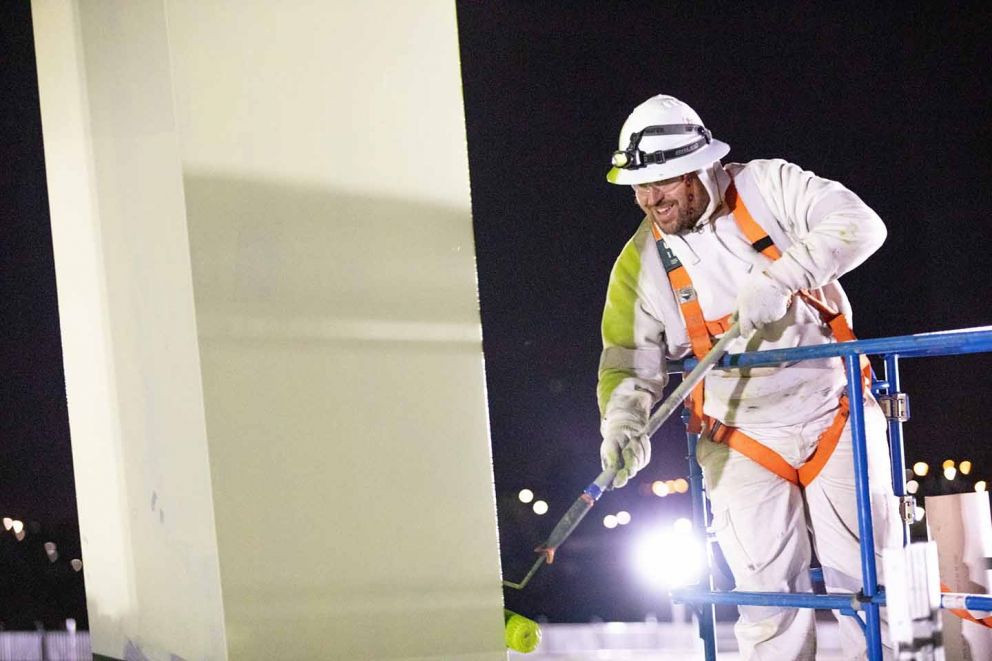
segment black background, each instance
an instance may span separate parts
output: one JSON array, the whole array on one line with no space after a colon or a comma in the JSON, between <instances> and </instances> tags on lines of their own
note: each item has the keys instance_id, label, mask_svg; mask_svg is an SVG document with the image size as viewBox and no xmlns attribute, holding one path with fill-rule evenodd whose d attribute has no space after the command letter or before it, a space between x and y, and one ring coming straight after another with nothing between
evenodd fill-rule
<instances>
[{"instance_id":1,"label":"black background","mask_svg":"<svg viewBox=\"0 0 992 661\"><path fill-rule=\"evenodd\" d=\"M0 527L0 626L9 629L34 629L36 621L48 628L62 628L66 617L75 617L81 629L87 626L82 573L73 572L69 560L81 557L61 353L61 345L33 42L29 2L0 2L0 516L23 520L27 534L22 543ZM60 558L51 563L45 553L44 542L55 542Z\"/></svg>"}]
</instances>

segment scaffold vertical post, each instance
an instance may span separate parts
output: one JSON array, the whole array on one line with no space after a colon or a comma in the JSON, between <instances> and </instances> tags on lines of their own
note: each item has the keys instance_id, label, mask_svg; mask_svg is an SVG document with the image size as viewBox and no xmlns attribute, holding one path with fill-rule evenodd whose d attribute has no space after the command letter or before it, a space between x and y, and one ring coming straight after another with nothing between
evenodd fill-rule
<instances>
[{"instance_id":1,"label":"scaffold vertical post","mask_svg":"<svg viewBox=\"0 0 992 661\"><path fill-rule=\"evenodd\" d=\"M702 543L705 550L705 572L697 584L697 589L713 590L712 573L712 552L708 541L706 500L703 485L701 468L696 459L696 448L700 434L690 433L687 428L687 453L693 526L696 536ZM716 661L715 612L715 606L711 603L694 605L698 618L699 635L703 642L706 661ZM688 428L689 412L685 408L682 413L682 419Z\"/></svg>"},{"instance_id":2,"label":"scaffold vertical post","mask_svg":"<svg viewBox=\"0 0 992 661\"><path fill-rule=\"evenodd\" d=\"M850 403L850 426L854 459L854 470L863 588L867 653L869 661L882 661L881 631L879 605L870 601L877 593L877 574L868 475L868 460L864 413L864 392L859 354L849 354L844 357Z\"/></svg>"},{"instance_id":3,"label":"scaffold vertical post","mask_svg":"<svg viewBox=\"0 0 992 661\"><path fill-rule=\"evenodd\" d=\"M902 421L897 415L889 415L888 420L888 433L890 449L892 479L894 495L902 499L906 494L905 456L903 438ZM894 395L901 392L899 369L899 354L886 354L884 358L885 372L885 380L887 384L887 395ZM904 516L902 520L903 540L904 546L910 543L910 537L909 524Z\"/></svg>"}]
</instances>

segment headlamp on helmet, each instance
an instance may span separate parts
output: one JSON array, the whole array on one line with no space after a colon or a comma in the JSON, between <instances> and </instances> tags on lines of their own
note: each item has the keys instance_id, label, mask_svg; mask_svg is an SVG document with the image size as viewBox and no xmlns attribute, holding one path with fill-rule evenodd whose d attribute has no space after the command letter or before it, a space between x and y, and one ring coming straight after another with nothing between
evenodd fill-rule
<instances>
[{"instance_id":1,"label":"headlamp on helmet","mask_svg":"<svg viewBox=\"0 0 992 661\"><path fill-rule=\"evenodd\" d=\"M709 144L712 140L711 132L702 125L692 124L666 124L648 126L641 130L631 134L629 146L625 149L614 151L611 161L614 167L620 169L634 170L653 164L663 164L669 160L690 154ZM644 136L680 135L682 134L701 135L699 139L688 144L673 149L656 151L647 153L639 148L639 143Z\"/></svg>"}]
</instances>

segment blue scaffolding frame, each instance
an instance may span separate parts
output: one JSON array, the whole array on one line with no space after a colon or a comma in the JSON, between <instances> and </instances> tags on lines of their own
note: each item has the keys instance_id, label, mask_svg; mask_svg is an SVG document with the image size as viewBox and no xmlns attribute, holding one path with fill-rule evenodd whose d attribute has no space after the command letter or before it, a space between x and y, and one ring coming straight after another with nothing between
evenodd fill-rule
<instances>
[{"instance_id":1,"label":"blue scaffolding frame","mask_svg":"<svg viewBox=\"0 0 992 661\"><path fill-rule=\"evenodd\" d=\"M900 359L992 352L992 327L855 341L794 348L725 355L713 369L736 369L812 359L838 357L844 360L849 395L855 482L860 547L862 590L857 593L834 593L830 594L720 591L713 590L711 555L706 534L708 514L700 467L696 460L696 445L700 435L687 432L690 491L694 529L700 534L707 550L707 573L695 586L671 592L673 601L690 605L696 613L706 661L716 661L715 604L774 606L836 610L855 619L865 633L869 661L882 661L882 651L879 610L885 603L885 594L878 584L869 493L860 357L868 354L882 357L885 368L883 380L873 380L872 391L882 396L903 397L900 387L899 364ZM897 415L888 415L888 436L892 468L891 477L894 494L901 498L906 496L902 422ZM992 611L992 596L956 595L969 610ZM681 369L687 372L699 361L691 359L682 362ZM908 523L903 524L903 544L909 543Z\"/></svg>"}]
</instances>

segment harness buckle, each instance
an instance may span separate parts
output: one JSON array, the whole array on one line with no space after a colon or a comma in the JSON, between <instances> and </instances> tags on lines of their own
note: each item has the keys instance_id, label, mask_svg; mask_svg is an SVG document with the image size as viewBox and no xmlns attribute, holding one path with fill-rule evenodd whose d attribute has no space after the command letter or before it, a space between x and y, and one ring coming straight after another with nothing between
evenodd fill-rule
<instances>
[{"instance_id":1,"label":"harness buckle","mask_svg":"<svg viewBox=\"0 0 992 661\"><path fill-rule=\"evenodd\" d=\"M691 286L686 286L675 291L676 297L680 304L685 303L696 298L696 294L694 288Z\"/></svg>"},{"instance_id":2,"label":"harness buckle","mask_svg":"<svg viewBox=\"0 0 992 661\"><path fill-rule=\"evenodd\" d=\"M895 393L876 396L881 409L887 419L902 422L907 422L910 418L909 399L907 393L899 392Z\"/></svg>"}]
</instances>

